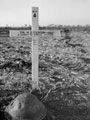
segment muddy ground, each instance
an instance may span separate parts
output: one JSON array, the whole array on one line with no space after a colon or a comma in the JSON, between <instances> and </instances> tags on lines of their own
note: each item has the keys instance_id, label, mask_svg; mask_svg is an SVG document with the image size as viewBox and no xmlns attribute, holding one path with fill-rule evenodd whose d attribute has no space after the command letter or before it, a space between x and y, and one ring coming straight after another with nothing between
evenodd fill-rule
<instances>
[{"instance_id":1,"label":"muddy ground","mask_svg":"<svg viewBox=\"0 0 90 120\"><path fill-rule=\"evenodd\" d=\"M41 88L43 97L47 94L46 98L44 101L44 103L51 115L54 120L89 120L90 118L90 35L86 32L72 32L70 36L65 38L55 37L49 35L45 36L39 36L39 87ZM31 83L32 85L31 76L32 72L31 71L31 65L32 67L31 58L31 42L32 42L31 38L17 38L1 37L0 40L0 119L2 120L6 120L4 113L4 110L9 103L18 95L25 92L30 92L31 90Z\"/></svg>"}]
</instances>

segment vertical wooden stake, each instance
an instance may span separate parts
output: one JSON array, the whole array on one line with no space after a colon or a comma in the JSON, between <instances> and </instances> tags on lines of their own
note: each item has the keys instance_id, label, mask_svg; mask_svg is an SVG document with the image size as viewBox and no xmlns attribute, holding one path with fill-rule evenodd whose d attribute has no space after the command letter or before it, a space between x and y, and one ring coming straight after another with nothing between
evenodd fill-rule
<instances>
[{"instance_id":1,"label":"vertical wooden stake","mask_svg":"<svg viewBox=\"0 0 90 120\"><path fill-rule=\"evenodd\" d=\"M32 89L34 90L35 89L39 89L38 82L38 63L39 65L38 60L38 36L34 33L36 33L36 30L37 32L39 28L39 24L38 21L39 23L38 17L39 19L38 14L38 7L32 7Z\"/></svg>"}]
</instances>

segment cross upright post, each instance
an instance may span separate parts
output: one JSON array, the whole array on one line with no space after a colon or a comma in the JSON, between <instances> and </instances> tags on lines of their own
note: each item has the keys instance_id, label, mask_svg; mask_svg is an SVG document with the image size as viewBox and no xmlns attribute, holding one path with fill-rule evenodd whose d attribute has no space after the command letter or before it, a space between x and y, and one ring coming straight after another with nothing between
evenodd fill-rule
<instances>
[{"instance_id":1,"label":"cross upright post","mask_svg":"<svg viewBox=\"0 0 90 120\"><path fill-rule=\"evenodd\" d=\"M38 37L35 33L38 31L39 27L39 17L38 13L39 15L38 10L40 8L36 7L32 7L32 88L33 90L36 89L38 90L39 89L38 82L38 63L39 65L38 60Z\"/></svg>"}]
</instances>

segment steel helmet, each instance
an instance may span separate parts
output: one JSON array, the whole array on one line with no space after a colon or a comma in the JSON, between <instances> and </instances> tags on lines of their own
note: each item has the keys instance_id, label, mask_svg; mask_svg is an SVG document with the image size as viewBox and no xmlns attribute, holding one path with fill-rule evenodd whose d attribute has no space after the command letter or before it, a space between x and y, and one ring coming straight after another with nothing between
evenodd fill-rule
<instances>
[{"instance_id":1,"label":"steel helmet","mask_svg":"<svg viewBox=\"0 0 90 120\"><path fill-rule=\"evenodd\" d=\"M5 112L6 112L13 118L11 119L18 120L41 120L46 116L47 112L47 111L43 103L38 100L36 96L29 93L23 93L25 94L21 94L18 96L6 107Z\"/></svg>"}]
</instances>

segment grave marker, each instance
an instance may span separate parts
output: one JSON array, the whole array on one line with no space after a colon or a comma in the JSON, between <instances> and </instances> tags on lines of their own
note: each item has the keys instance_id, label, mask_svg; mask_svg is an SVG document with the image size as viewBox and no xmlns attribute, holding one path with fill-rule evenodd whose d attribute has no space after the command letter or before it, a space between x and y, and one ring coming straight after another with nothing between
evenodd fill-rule
<instances>
[{"instance_id":1,"label":"grave marker","mask_svg":"<svg viewBox=\"0 0 90 120\"><path fill-rule=\"evenodd\" d=\"M34 33L36 33L37 30L38 32L39 26L39 20L38 9L40 8L36 7L32 7L32 89L39 89L38 84L38 36Z\"/></svg>"}]
</instances>

